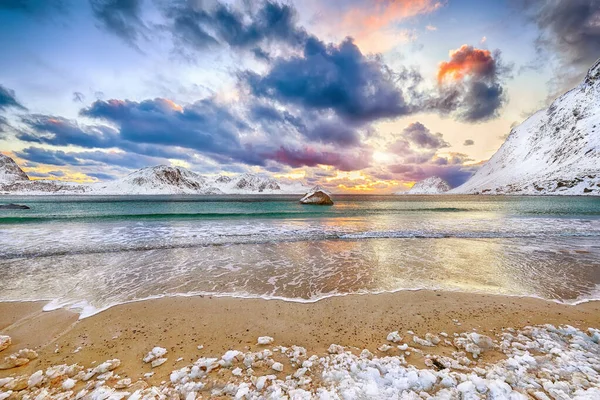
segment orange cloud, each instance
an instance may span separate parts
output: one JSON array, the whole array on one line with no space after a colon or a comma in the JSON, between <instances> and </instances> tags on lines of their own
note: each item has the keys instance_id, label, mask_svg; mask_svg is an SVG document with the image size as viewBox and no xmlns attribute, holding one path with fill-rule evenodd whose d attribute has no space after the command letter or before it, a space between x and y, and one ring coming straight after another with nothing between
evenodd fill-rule
<instances>
[{"instance_id":1,"label":"orange cloud","mask_svg":"<svg viewBox=\"0 0 600 400\"><path fill-rule=\"evenodd\" d=\"M440 83L446 79L455 80L462 80L466 75L487 76L495 73L496 64L491 52L488 50L478 49L468 45L462 45L459 49L449 51L450 61L440 63L437 78Z\"/></svg>"},{"instance_id":2,"label":"orange cloud","mask_svg":"<svg viewBox=\"0 0 600 400\"><path fill-rule=\"evenodd\" d=\"M402 42L410 40L413 36L409 31L393 29L394 24L411 17L436 11L444 5L444 1L432 0L371 0L362 5L348 10L342 17L341 29L352 36L361 49L366 52L373 51L384 51Z\"/></svg>"}]
</instances>

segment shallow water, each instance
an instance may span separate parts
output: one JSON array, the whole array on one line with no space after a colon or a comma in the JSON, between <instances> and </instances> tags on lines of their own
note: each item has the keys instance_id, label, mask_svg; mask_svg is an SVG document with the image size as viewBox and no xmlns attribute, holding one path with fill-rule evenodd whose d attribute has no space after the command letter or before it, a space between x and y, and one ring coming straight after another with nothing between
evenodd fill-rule
<instances>
[{"instance_id":1,"label":"shallow water","mask_svg":"<svg viewBox=\"0 0 600 400\"><path fill-rule=\"evenodd\" d=\"M337 196L333 207L301 206L295 197L225 196L81 197L35 197L23 198L3 196L0 203L16 202L29 205L32 209L25 211L0 211L0 300L52 299L55 305L87 304L86 312L122 302L164 295L204 293L310 301L333 295L425 288L533 296L569 302L600 297L600 199L575 197L393 196Z\"/></svg>"}]
</instances>

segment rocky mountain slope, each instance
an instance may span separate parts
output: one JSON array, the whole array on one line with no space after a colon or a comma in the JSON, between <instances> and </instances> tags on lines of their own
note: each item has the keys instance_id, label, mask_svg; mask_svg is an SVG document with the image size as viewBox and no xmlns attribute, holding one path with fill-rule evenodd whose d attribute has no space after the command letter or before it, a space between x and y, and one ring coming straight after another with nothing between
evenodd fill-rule
<instances>
[{"instance_id":1,"label":"rocky mountain slope","mask_svg":"<svg viewBox=\"0 0 600 400\"><path fill-rule=\"evenodd\" d=\"M8 184L13 183L17 181L27 181L30 179L26 174L16 163L13 159L0 153L0 184Z\"/></svg>"},{"instance_id":2,"label":"rocky mountain slope","mask_svg":"<svg viewBox=\"0 0 600 400\"><path fill-rule=\"evenodd\" d=\"M204 195L211 194L304 194L308 188L300 184L286 184L269 177L248 173L235 176L221 175L216 177L212 176L204 176L181 167L174 167L162 165L140 169L120 179L112 181L86 185L67 182L32 180L26 175L10 157L2 156L0 160L0 193L11 194L76 194L99 195L141 195L200 194Z\"/></svg>"},{"instance_id":3,"label":"rocky mountain slope","mask_svg":"<svg viewBox=\"0 0 600 400\"><path fill-rule=\"evenodd\" d=\"M447 192L451 189L449 185L446 181L441 178L436 176L433 176L418 182L409 190L404 192L400 192L396 194L438 194Z\"/></svg>"},{"instance_id":4,"label":"rocky mountain slope","mask_svg":"<svg viewBox=\"0 0 600 400\"><path fill-rule=\"evenodd\" d=\"M108 195L131 194L139 195L150 194L221 194L222 192L216 188L212 188L205 177L181 167L173 167L162 165L149 167L138 170L118 180L90 185L91 190L91 194L104 194Z\"/></svg>"},{"instance_id":5,"label":"rocky mountain slope","mask_svg":"<svg viewBox=\"0 0 600 400\"><path fill-rule=\"evenodd\" d=\"M548 109L539 111L511 131L506 141L491 159L466 183L451 191L451 193L482 194L577 195L600 195L600 59L592 67L580 85L556 99Z\"/></svg>"}]
</instances>

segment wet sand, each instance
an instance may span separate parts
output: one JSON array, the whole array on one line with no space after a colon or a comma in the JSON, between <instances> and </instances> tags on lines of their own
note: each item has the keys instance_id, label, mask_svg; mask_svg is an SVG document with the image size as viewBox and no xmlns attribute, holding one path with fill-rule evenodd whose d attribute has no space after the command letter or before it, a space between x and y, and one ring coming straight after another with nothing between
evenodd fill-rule
<instances>
[{"instance_id":1,"label":"wet sand","mask_svg":"<svg viewBox=\"0 0 600 400\"><path fill-rule=\"evenodd\" d=\"M88 367L112 358L121 359L120 375L137 379L152 369L140 359L155 345L168 349L168 362L153 370L157 374L147 382L152 383L167 379L168 373L178 366L177 358L183 357L180 363L191 363L201 356L220 356L228 349L245 350L256 348L257 336L273 336L277 345L289 346L294 344L305 347L310 354L322 354L333 343L360 349L366 348L375 353L390 331L398 330L403 337L409 329L422 337L427 333L477 331L492 336L503 328L521 328L528 325L553 324L569 324L582 329L590 327L600 328L600 302L590 302L575 306L559 304L538 299L428 291L335 297L308 304L271 300L201 297L174 297L130 303L114 307L86 319L78 320L77 314L64 310L42 312L42 302L16 303L0 303L0 333L11 336L14 344L2 353L2 357L23 348L36 349L40 357L26 366L0 371L0 377L31 373L51 365L76 363ZM406 360L419 366L419 354L413 354ZM491 352L484 356L491 360L502 355Z\"/></svg>"}]
</instances>

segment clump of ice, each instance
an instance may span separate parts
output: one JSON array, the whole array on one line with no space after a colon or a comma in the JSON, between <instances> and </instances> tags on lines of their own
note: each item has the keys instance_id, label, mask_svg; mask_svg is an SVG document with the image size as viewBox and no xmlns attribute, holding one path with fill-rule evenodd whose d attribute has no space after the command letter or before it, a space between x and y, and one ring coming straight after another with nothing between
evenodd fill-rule
<instances>
[{"instance_id":1,"label":"clump of ice","mask_svg":"<svg viewBox=\"0 0 600 400\"><path fill-rule=\"evenodd\" d=\"M0 335L0 351L2 351L6 349L11 345L12 341L10 336L4 335Z\"/></svg>"},{"instance_id":2,"label":"clump of ice","mask_svg":"<svg viewBox=\"0 0 600 400\"><path fill-rule=\"evenodd\" d=\"M588 400L600 398L600 331L595 329L583 331L570 326L558 327L546 325L518 330L506 329L495 342L491 337L471 332L459 335L454 339L457 345L452 356L424 355L427 368L420 368L408 364L402 355L377 357L366 349L356 355L339 345L331 345L327 355L308 357L306 349L296 346L265 349L258 352L230 350L219 358L201 357L191 365L175 370L160 385L152 386L143 381L133 382L119 378L116 372L120 363L116 360L110 360L86 371L78 366L55 366L33 374L0 379L0 399L7 398L17 391L20 398L59 399L73 398L100 399L153 399L174 398L187 399L215 397L247 399L393 399L425 399L556 400L571 399ZM469 345L476 346L483 352L493 348L505 354L506 358L489 363L469 359L465 354ZM283 372L285 364L292 368L290 375L280 379L272 371ZM78 394L71 391L79 380L85 382L85 386ZM222 374L223 363L233 368L230 374ZM152 357L159 360L165 353L152 351ZM435 343L435 335L426 335L424 340Z\"/></svg>"},{"instance_id":3,"label":"clump of ice","mask_svg":"<svg viewBox=\"0 0 600 400\"><path fill-rule=\"evenodd\" d=\"M390 332L387 336L387 340L392 342L397 343L401 341L402 339L403 338L399 335L398 331L392 331L394 332Z\"/></svg>"},{"instance_id":4,"label":"clump of ice","mask_svg":"<svg viewBox=\"0 0 600 400\"><path fill-rule=\"evenodd\" d=\"M267 345L272 344L274 340L272 337L266 336L260 336L262 337L258 337L257 344L260 345Z\"/></svg>"},{"instance_id":5,"label":"clump of ice","mask_svg":"<svg viewBox=\"0 0 600 400\"><path fill-rule=\"evenodd\" d=\"M167 361L167 358L162 356L166 355L167 351L165 348L160 347L156 346L142 359L146 363L150 363L152 368L155 368L163 364Z\"/></svg>"}]
</instances>

